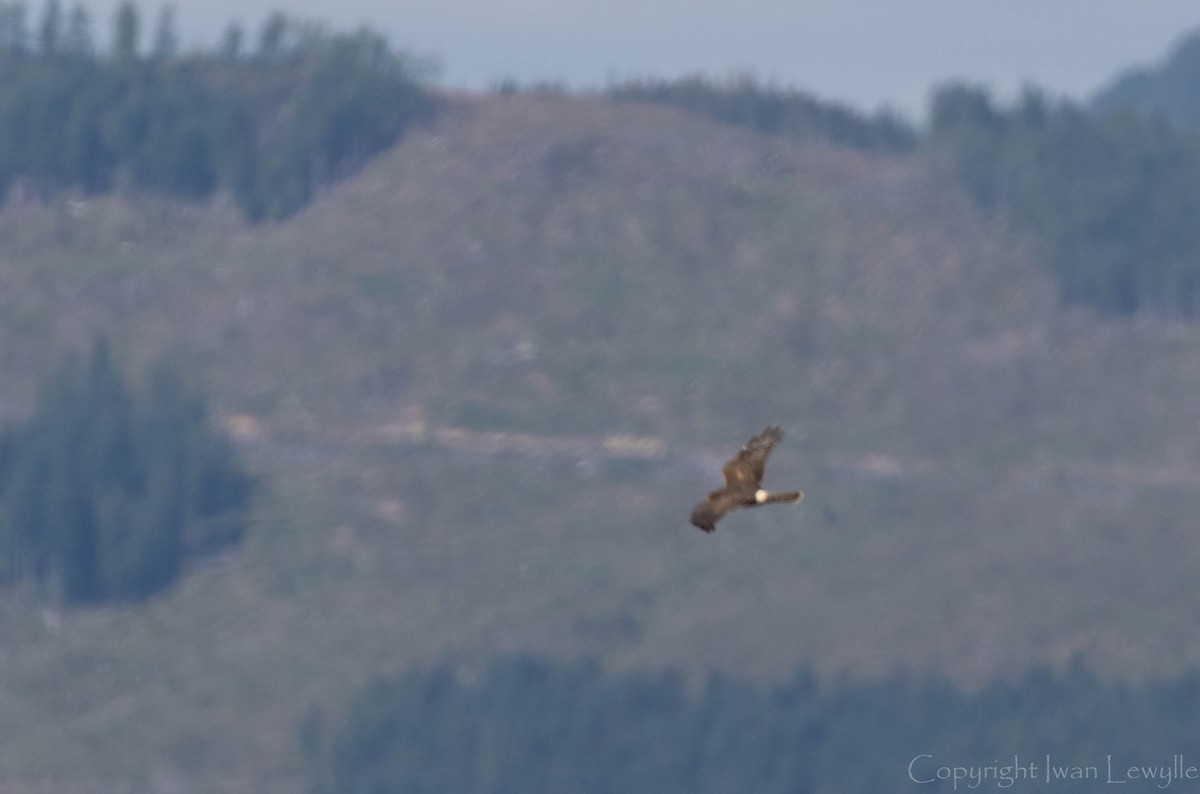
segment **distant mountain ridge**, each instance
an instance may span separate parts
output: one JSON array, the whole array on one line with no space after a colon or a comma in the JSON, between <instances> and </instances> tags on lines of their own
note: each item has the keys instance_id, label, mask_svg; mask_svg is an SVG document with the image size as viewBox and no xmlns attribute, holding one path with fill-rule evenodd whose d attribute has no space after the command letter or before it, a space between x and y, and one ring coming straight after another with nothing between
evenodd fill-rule
<instances>
[{"instance_id":1,"label":"distant mountain ridge","mask_svg":"<svg viewBox=\"0 0 1200 794\"><path fill-rule=\"evenodd\" d=\"M1091 102L1093 108L1102 112L1111 112L1125 108L1150 116L1160 117L1179 127L1186 128L1200 128L1200 31L1186 34L1176 43L1167 57L1158 64L1131 68L1118 75L1111 83L1096 93Z\"/></svg>"}]
</instances>

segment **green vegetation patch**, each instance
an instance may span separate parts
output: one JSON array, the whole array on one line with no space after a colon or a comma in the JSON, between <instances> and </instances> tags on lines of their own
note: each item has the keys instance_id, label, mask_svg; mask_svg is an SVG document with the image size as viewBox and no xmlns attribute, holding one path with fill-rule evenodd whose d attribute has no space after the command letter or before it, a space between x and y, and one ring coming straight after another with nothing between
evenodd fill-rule
<instances>
[{"instance_id":1,"label":"green vegetation patch","mask_svg":"<svg viewBox=\"0 0 1200 794\"><path fill-rule=\"evenodd\" d=\"M632 791L661 793L838 791L863 792L929 786L931 791L966 789L986 783L1091 792L1108 783L1133 782L1135 791L1158 791L1178 759L1160 748L1186 747L1199 727L1200 673L1134 685L1102 681L1079 664L1060 674L1039 667L1014 680L966 693L941 678L900 675L876 682L823 685L805 668L781 685L765 686L715 675L693 692L678 672L606 674L594 663L552 663L531 657L496 661L480 671L451 663L368 684L333 718L314 712L301 732L312 794L400 791L494 792ZM637 633L636 619L628 616L606 630ZM577 632L601 627L579 624Z\"/></svg>"},{"instance_id":2,"label":"green vegetation patch","mask_svg":"<svg viewBox=\"0 0 1200 794\"><path fill-rule=\"evenodd\" d=\"M97 342L86 364L69 358L44 388L36 414L24 423L5 430L0 438L0 581L9 584L32 584L71 604L145 598L167 587L177 578L188 554L224 545L241 536L253 480L242 471L228 442L208 428L206 406L198 393L186 387L177 373L163 364L150 372L144 392L136 395L121 379L106 342Z\"/></svg>"},{"instance_id":3,"label":"green vegetation patch","mask_svg":"<svg viewBox=\"0 0 1200 794\"><path fill-rule=\"evenodd\" d=\"M884 111L869 117L836 102L823 101L798 90L763 84L750 76L740 75L724 81L695 76L674 80L638 80L617 85L608 91L614 99L669 104L731 124L748 127L760 133L805 139L816 138L863 150L907 151L916 147L917 135L913 129L892 113Z\"/></svg>"},{"instance_id":4,"label":"green vegetation patch","mask_svg":"<svg viewBox=\"0 0 1200 794\"><path fill-rule=\"evenodd\" d=\"M1092 115L1069 101L1053 102L1033 89L1007 109L996 105L986 91L967 86L949 86L935 94L929 139L938 150L946 152L967 188L982 207L1007 211L1018 225L1036 234L1064 302L1088 304L1107 312L1126 314L1142 311L1191 318L1200 306L1200 227L1194 221L1200 213L1200 135L1192 131L1175 131L1160 121L1124 112L1107 115Z\"/></svg>"},{"instance_id":5,"label":"green vegetation patch","mask_svg":"<svg viewBox=\"0 0 1200 794\"><path fill-rule=\"evenodd\" d=\"M48 318L45 312L28 306L18 305L0 306L0 323L10 330L19 333L30 333L44 330L48 325Z\"/></svg>"},{"instance_id":6,"label":"green vegetation patch","mask_svg":"<svg viewBox=\"0 0 1200 794\"><path fill-rule=\"evenodd\" d=\"M70 261L67 266L70 272L83 277L98 277L119 278L136 274L143 269L144 264L132 258L119 256L101 256L95 257L76 258Z\"/></svg>"},{"instance_id":7,"label":"green vegetation patch","mask_svg":"<svg viewBox=\"0 0 1200 794\"><path fill-rule=\"evenodd\" d=\"M356 282L359 293L363 296L370 299L398 304L403 304L409 300L411 293L411 288L408 279L401 273L387 271L383 272L364 274L357 277Z\"/></svg>"}]
</instances>

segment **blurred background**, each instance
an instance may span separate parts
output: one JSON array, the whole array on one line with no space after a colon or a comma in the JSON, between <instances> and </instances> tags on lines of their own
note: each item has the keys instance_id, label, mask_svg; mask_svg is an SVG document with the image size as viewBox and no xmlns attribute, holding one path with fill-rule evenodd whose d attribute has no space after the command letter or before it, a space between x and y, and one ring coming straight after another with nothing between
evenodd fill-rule
<instances>
[{"instance_id":1,"label":"blurred background","mask_svg":"<svg viewBox=\"0 0 1200 794\"><path fill-rule=\"evenodd\" d=\"M958 786L1090 789L1109 781L1150 789L1200 776L1186 753L1198 727L1200 508L1200 18L1185 5L917 3L886 10L841 3L720 8L642 4L614 8L339 5L164 7L0 1L0 792L649 792L953 790ZM783 426L764 486L807 491L803 504L734 513L709 537L687 524L692 505L720 483L721 464L767 424Z\"/></svg>"}]
</instances>

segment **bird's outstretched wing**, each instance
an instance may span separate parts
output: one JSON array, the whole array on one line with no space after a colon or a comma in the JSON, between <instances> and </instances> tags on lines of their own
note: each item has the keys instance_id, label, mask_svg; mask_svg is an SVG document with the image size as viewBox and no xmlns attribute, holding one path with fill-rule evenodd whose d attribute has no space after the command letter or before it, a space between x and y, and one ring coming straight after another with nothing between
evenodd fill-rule
<instances>
[{"instance_id":1,"label":"bird's outstretched wing","mask_svg":"<svg viewBox=\"0 0 1200 794\"><path fill-rule=\"evenodd\" d=\"M714 532L716 523L730 512L742 506L744 502L744 496L739 492L727 488L711 492L707 498L696 505L691 516L691 524L709 533Z\"/></svg>"},{"instance_id":2,"label":"bird's outstretched wing","mask_svg":"<svg viewBox=\"0 0 1200 794\"><path fill-rule=\"evenodd\" d=\"M723 472L727 489L750 490L758 490L764 474L766 461L773 447L785 435L778 426L771 426L751 439L738 453L725 464Z\"/></svg>"}]
</instances>

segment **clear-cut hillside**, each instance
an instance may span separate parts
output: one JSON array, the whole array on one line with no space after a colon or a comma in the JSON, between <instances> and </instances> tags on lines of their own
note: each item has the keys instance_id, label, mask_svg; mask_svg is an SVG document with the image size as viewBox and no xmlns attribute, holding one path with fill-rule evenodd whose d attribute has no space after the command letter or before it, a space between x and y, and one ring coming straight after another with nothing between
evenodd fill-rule
<instances>
[{"instance_id":1,"label":"clear-cut hillside","mask_svg":"<svg viewBox=\"0 0 1200 794\"><path fill-rule=\"evenodd\" d=\"M1107 675L1169 672L1198 661L1195 521L1200 474L1200 333L1188 326L1102 321L1057 309L1049 282L1002 223L981 219L932 156L884 157L760 137L663 108L564 97L455 97L446 114L282 225L245 226L231 209L116 198L5 206L0 216L0 410L13 418L27 411L46 361L103 330L132 368L162 353L191 363L209 386L216 410L272 485L245 545L198 564L175 591L143 606L60 613L18 593L0 608L0 757L5 781L59 780L63 790L138 779L235 791L294 788L302 772L296 732L310 705L336 704L362 680L454 653L468 663L499 653L591 654L616 667L674 665L776 679L809 662L823 674L879 675L898 668L941 670L968 683L1079 655ZM805 488L805 503L734 514L709 538L686 524L692 503L717 482L720 463L754 432L776 422L790 431L768 469L768 486Z\"/></svg>"}]
</instances>

